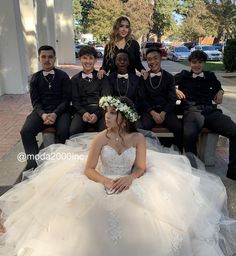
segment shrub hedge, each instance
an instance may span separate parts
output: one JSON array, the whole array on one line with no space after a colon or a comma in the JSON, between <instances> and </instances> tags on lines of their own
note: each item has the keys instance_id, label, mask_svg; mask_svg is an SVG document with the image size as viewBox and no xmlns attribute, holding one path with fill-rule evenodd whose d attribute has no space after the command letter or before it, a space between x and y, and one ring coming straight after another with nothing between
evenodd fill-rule
<instances>
[{"instance_id":1,"label":"shrub hedge","mask_svg":"<svg viewBox=\"0 0 236 256\"><path fill-rule=\"evenodd\" d=\"M226 71L233 72L235 69L236 71L236 39L228 39L226 43L226 45L224 49L224 54L223 61L225 68Z\"/></svg>"}]
</instances>

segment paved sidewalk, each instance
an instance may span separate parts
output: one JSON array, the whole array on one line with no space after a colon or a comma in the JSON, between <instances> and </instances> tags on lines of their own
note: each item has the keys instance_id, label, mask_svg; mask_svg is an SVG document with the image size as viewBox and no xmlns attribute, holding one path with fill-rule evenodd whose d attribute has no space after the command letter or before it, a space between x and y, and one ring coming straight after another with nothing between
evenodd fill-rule
<instances>
[{"instance_id":1,"label":"paved sidewalk","mask_svg":"<svg viewBox=\"0 0 236 256\"><path fill-rule=\"evenodd\" d=\"M4 95L0 97L0 120L1 124L0 129L0 194L4 193L8 188L12 186L24 168L25 164L20 162L16 159L18 153L24 152L20 137L20 130L25 120L26 116L30 113L32 109L29 95L28 93L23 95ZM228 141L222 137L217 148L217 152L216 165L213 167L207 168L207 170L222 177L222 179L226 186L229 198L230 212L232 217L233 215L236 219L236 182L230 180L225 177L228 159ZM216 73L218 78L222 83L225 90L224 101L222 105L223 110L226 114L230 115L233 120L236 121L236 76L229 78L227 73L221 72ZM169 61L163 61L163 68L167 70L171 67L173 74L187 67L179 63L175 63L173 72L173 63ZM64 65L59 67L68 73L70 77L72 76L81 70L81 66L78 64L74 65ZM97 63L96 68L100 67L101 63ZM37 140L41 141L41 135L39 135Z\"/></svg>"}]
</instances>

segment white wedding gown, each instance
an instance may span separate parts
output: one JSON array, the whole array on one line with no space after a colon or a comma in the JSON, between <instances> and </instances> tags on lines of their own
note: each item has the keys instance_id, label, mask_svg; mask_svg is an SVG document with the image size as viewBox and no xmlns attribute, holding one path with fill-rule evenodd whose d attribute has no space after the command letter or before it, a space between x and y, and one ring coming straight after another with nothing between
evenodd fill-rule
<instances>
[{"instance_id":1,"label":"white wedding gown","mask_svg":"<svg viewBox=\"0 0 236 256\"><path fill-rule=\"evenodd\" d=\"M152 150L147 149L147 169L145 174L133 182L130 189L119 194L108 195L103 186L88 179L83 173L87 155L87 148L76 147L69 145L53 145L40 153L54 154L63 153L71 157L78 155L80 159L43 161L27 180L17 185L6 193L0 199L0 207L3 211L4 225L7 232L0 237L0 256L7 256L149 256L210 256L233 255L236 245L236 222L227 218L224 214L226 203L226 193L225 188L219 179L202 171L192 169L186 157L177 155L156 152ZM105 175L113 178L130 174L135 159L136 149L132 147L127 149L120 155L111 147L107 145L102 148L98 169Z\"/></svg>"}]
</instances>

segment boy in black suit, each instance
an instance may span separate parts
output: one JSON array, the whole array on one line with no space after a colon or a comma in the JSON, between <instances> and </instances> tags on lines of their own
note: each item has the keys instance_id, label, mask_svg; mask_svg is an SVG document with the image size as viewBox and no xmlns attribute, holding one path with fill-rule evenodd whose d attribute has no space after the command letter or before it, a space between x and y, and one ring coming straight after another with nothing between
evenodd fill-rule
<instances>
[{"instance_id":1,"label":"boy in black suit","mask_svg":"<svg viewBox=\"0 0 236 256\"><path fill-rule=\"evenodd\" d=\"M93 68L97 60L97 53L94 47L90 46L85 46L80 49L79 56L83 69L81 72L72 77L72 104L74 108L75 112L71 123L70 130L70 135L85 132L89 128L93 128L97 131L101 131L105 128L105 124L103 116L103 110L99 106L99 98L105 95L110 95L110 89L107 76L105 76L101 80L97 78L97 71Z\"/></svg>"},{"instance_id":2,"label":"boy in black suit","mask_svg":"<svg viewBox=\"0 0 236 256\"><path fill-rule=\"evenodd\" d=\"M71 85L69 76L63 71L55 68L56 54L54 48L47 45L39 47L38 52L39 60L42 66L42 69L33 75L30 82L30 95L33 108L32 113L27 118L21 130L21 136L26 155L27 155L27 165L25 169L35 168L37 165L35 160L35 156L39 151L38 145L36 139L36 135L47 127L55 127L56 131L56 135L59 143L64 143L69 135L70 115L68 110L71 98Z\"/></svg>"},{"instance_id":3,"label":"boy in black suit","mask_svg":"<svg viewBox=\"0 0 236 256\"><path fill-rule=\"evenodd\" d=\"M191 71L184 70L175 75L177 89L176 90L177 96L181 101L181 105L184 111L183 121L184 123L184 144L185 152L191 152L197 155L196 143L197 145L198 136L202 128L205 127L215 132L228 138L230 143L229 150L229 162L228 166L227 177L236 180L236 125L229 116L224 115L221 110L216 108L212 103L213 100L217 104L221 104L222 102L224 92L219 81L213 72L203 71L204 65L207 59L207 54L198 50L191 53L189 60Z\"/></svg>"},{"instance_id":4,"label":"boy in black suit","mask_svg":"<svg viewBox=\"0 0 236 256\"><path fill-rule=\"evenodd\" d=\"M112 93L111 91L112 96L125 97L127 97L132 100L132 102L137 106L137 102L138 90L140 82L140 78L135 74L128 71L129 69L130 63L130 59L128 51L124 49L119 49L116 54L115 57L115 64L117 71L114 72L109 75L109 79Z\"/></svg>"},{"instance_id":5,"label":"boy in black suit","mask_svg":"<svg viewBox=\"0 0 236 256\"><path fill-rule=\"evenodd\" d=\"M182 152L182 125L181 120L178 119L175 112L176 100L176 95L174 77L169 73L161 68L162 50L159 48L148 48L146 54L147 58L147 62L150 69L148 78L146 80L142 78L141 79L139 94L140 110L142 114L140 119L141 127L142 128L147 130L151 130L155 125L162 125L167 128L174 133L174 143Z\"/></svg>"}]
</instances>

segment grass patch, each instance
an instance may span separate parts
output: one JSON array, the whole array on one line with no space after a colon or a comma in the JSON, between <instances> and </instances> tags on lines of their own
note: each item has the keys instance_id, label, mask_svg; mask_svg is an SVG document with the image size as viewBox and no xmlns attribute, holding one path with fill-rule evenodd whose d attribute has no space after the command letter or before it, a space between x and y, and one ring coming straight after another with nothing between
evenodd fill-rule
<instances>
[{"instance_id":1,"label":"grass patch","mask_svg":"<svg viewBox=\"0 0 236 256\"><path fill-rule=\"evenodd\" d=\"M224 65L222 61L207 61L205 64L204 70L209 71L225 71L225 69ZM187 62L181 62L181 64L183 64L187 66L189 66L189 63Z\"/></svg>"}]
</instances>

